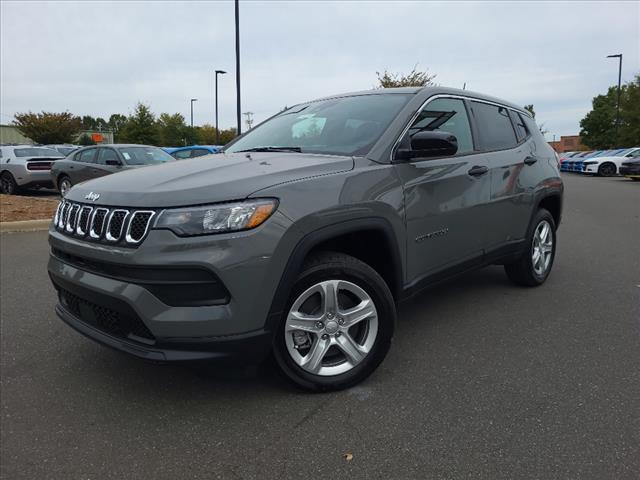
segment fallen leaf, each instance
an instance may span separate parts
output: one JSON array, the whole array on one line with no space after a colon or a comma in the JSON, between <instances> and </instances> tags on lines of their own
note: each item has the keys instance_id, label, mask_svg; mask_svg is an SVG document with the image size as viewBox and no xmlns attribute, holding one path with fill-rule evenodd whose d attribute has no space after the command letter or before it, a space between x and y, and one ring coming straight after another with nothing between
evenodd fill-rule
<instances>
[{"instance_id":1,"label":"fallen leaf","mask_svg":"<svg viewBox=\"0 0 640 480\"><path fill-rule=\"evenodd\" d=\"M344 452L343 457L346 461L351 461L353 458L353 454L351 453L345 453Z\"/></svg>"}]
</instances>

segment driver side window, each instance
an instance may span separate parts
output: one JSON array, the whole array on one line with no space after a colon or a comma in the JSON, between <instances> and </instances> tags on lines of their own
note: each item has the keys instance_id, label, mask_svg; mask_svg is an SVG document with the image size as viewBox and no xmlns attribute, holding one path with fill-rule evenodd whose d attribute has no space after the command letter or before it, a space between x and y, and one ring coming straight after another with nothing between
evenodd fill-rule
<instances>
[{"instance_id":1,"label":"driver side window","mask_svg":"<svg viewBox=\"0 0 640 480\"><path fill-rule=\"evenodd\" d=\"M420 113L413 124L408 131L409 136L420 131L438 131L450 133L456 137L458 146L457 155L470 153L474 150L470 124L466 109L463 100L451 98L438 98L428 103Z\"/></svg>"}]
</instances>

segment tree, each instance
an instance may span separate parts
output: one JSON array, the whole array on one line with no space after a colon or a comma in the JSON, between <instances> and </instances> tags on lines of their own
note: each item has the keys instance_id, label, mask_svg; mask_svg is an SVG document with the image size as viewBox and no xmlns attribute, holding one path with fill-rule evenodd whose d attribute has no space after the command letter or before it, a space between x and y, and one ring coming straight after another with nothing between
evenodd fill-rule
<instances>
[{"instance_id":1,"label":"tree","mask_svg":"<svg viewBox=\"0 0 640 480\"><path fill-rule=\"evenodd\" d=\"M68 112L60 113L43 112L41 113L16 113L14 117L14 124L21 133L35 142L42 144L47 144L70 143L81 129L82 125L79 117L75 116Z\"/></svg>"},{"instance_id":2,"label":"tree","mask_svg":"<svg viewBox=\"0 0 640 480\"><path fill-rule=\"evenodd\" d=\"M146 144L154 145L158 143L158 133L155 118L149 106L139 102L136 106L133 114L128 117L126 122L119 132L119 141L127 143Z\"/></svg>"},{"instance_id":3,"label":"tree","mask_svg":"<svg viewBox=\"0 0 640 480\"><path fill-rule=\"evenodd\" d=\"M229 129L223 130L220 131L220 143L221 145L225 145L233 140L237 135L237 131L234 127Z\"/></svg>"},{"instance_id":4,"label":"tree","mask_svg":"<svg viewBox=\"0 0 640 480\"><path fill-rule=\"evenodd\" d=\"M167 113L162 113L158 119L157 126L158 130L159 144L163 146L175 146L184 145L187 136L185 119L181 114L177 113L172 115Z\"/></svg>"},{"instance_id":5,"label":"tree","mask_svg":"<svg viewBox=\"0 0 640 480\"><path fill-rule=\"evenodd\" d=\"M396 73L391 73L385 69L383 73L377 72L376 73L379 85L378 84L377 88L408 87L418 87L435 85L434 78L435 80L436 75L430 75L426 72L417 71L417 63L413 68L410 73L406 74Z\"/></svg>"},{"instance_id":6,"label":"tree","mask_svg":"<svg viewBox=\"0 0 640 480\"><path fill-rule=\"evenodd\" d=\"M199 129L200 142L205 145L215 145L217 140L216 135L216 131L215 127L209 124L203 124Z\"/></svg>"},{"instance_id":7,"label":"tree","mask_svg":"<svg viewBox=\"0 0 640 480\"><path fill-rule=\"evenodd\" d=\"M86 146L93 145L97 144L93 140L88 134L84 133L78 138L77 142L79 145Z\"/></svg>"},{"instance_id":8,"label":"tree","mask_svg":"<svg viewBox=\"0 0 640 480\"><path fill-rule=\"evenodd\" d=\"M616 120L617 86L608 87L607 94L595 96L592 101L592 109L580 122L582 142L589 147L595 149L605 149L615 147L621 148L637 146L640 142L640 75L636 75L635 79L621 87L620 104L620 122L616 139Z\"/></svg>"}]
</instances>

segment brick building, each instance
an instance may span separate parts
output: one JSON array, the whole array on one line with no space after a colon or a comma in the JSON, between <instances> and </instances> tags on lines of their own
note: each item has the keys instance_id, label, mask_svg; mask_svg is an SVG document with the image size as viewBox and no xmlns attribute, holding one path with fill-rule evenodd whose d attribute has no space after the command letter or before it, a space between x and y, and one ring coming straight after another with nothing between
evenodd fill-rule
<instances>
[{"instance_id":1,"label":"brick building","mask_svg":"<svg viewBox=\"0 0 640 480\"><path fill-rule=\"evenodd\" d=\"M587 150L587 147L582 144L580 135L573 135L569 136L561 136L559 141L552 141L548 144L558 153L563 153L573 151Z\"/></svg>"}]
</instances>

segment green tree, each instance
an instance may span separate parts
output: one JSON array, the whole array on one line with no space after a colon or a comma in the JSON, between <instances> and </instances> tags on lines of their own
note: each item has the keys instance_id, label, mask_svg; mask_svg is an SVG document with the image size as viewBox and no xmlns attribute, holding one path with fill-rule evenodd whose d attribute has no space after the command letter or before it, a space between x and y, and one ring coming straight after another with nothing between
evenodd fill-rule
<instances>
[{"instance_id":1,"label":"green tree","mask_svg":"<svg viewBox=\"0 0 640 480\"><path fill-rule=\"evenodd\" d=\"M528 105L525 105L523 108L530 113L535 120L536 116L533 103ZM538 126L540 132L543 136L547 134L549 130L545 128L545 124L541 122Z\"/></svg>"},{"instance_id":2,"label":"green tree","mask_svg":"<svg viewBox=\"0 0 640 480\"><path fill-rule=\"evenodd\" d=\"M184 145L187 136L185 119L181 114L177 113L172 115L167 113L163 113L159 116L157 124L159 143L162 146L177 146Z\"/></svg>"},{"instance_id":3,"label":"green tree","mask_svg":"<svg viewBox=\"0 0 640 480\"><path fill-rule=\"evenodd\" d=\"M592 109L580 122L582 142L589 147L594 149L621 148L637 146L640 142L640 75L636 75L634 79L621 87L620 102L620 122L616 139L616 120L617 86L610 86L606 94L594 97L592 101Z\"/></svg>"},{"instance_id":4,"label":"green tree","mask_svg":"<svg viewBox=\"0 0 640 480\"><path fill-rule=\"evenodd\" d=\"M85 146L94 145L96 144L88 134L84 133L78 138L77 143L80 145Z\"/></svg>"},{"instance_id":5,"label":"green tree","mask_svg":"<svg viewBox=\"0 0 640 480\"><path fill-rule=\"evenodd\" d=\"M223 130L220 131L220 143L221 145L225 145L234 139L237 135L237 131L234 127L229 129Z\"/></svg>"},{"instance_id":6,"label":"green tree","mask_svg":"<svg viewBox=\"0 0 640 480\"><path fill-rule=\"evenodd\" d=\"M82 127L80 118L68 112L60 113L53 113L49 112L35 113L29 112L27 113L16 113L14 117L14 124L21 133L32 140L37 143L46 144L69 143L73 140Z\"/></svg>"},{"instance_id":7,"label":"green tree","mask_svg":"<svg viewBox=\"0 0 640 480\"><path fill-rule=\"evenodd\" d=\"M205 145L215 145L217 140L216 139L216 128L209 124L205 124L200 127L199 128L200 142Z\"/></svg>"},{"instance_id":8,"label":"green tree","mask_svg":"<svg viewBox=\"0 0 640 480\"><path fill-rule=\"evenodd\" d=\"M132 115L129 116L119 132L119 141L126 143L144 144L155 145L158 143L158 131L155 118L149 106L139 102L136 106Z\"/></svg>"},{"instance_id":9,"label":"green tree","mask_svg":"<svg viewBox=\"0 0 640 480\"><path fill-rule=\"evenodd\" d=\"M434 78L435 80L436 75L431 75L426 71L417 71L417 63L408 74L396 73L392 73L385 69L382 73L376 72L378 83L377 88L410 87L418 87L435 85Z\"/></svg>"},{"instance_id":10,"label":"green tree","mask_svg":"<svg viewBox=\"0 0 640 480\"><path fill-rule=\"evenodd\" d=\"M620 124L619 133L618 146L623 147L632 147L640 145L640 74L635 77L633 81L629 82L621 93Z\"/></svg>"},{"instance_id":11,"label":"green tree","mask_svg":"<svg viewBox=\"0 0 640 480\"><path fill-rule=\"evenodd\" d=\"M87 130L94 130L96 127L96 119L93 117L89 115L84 115L81 120L82 122L82 129Z\"/></svg>"}]
</instances>

